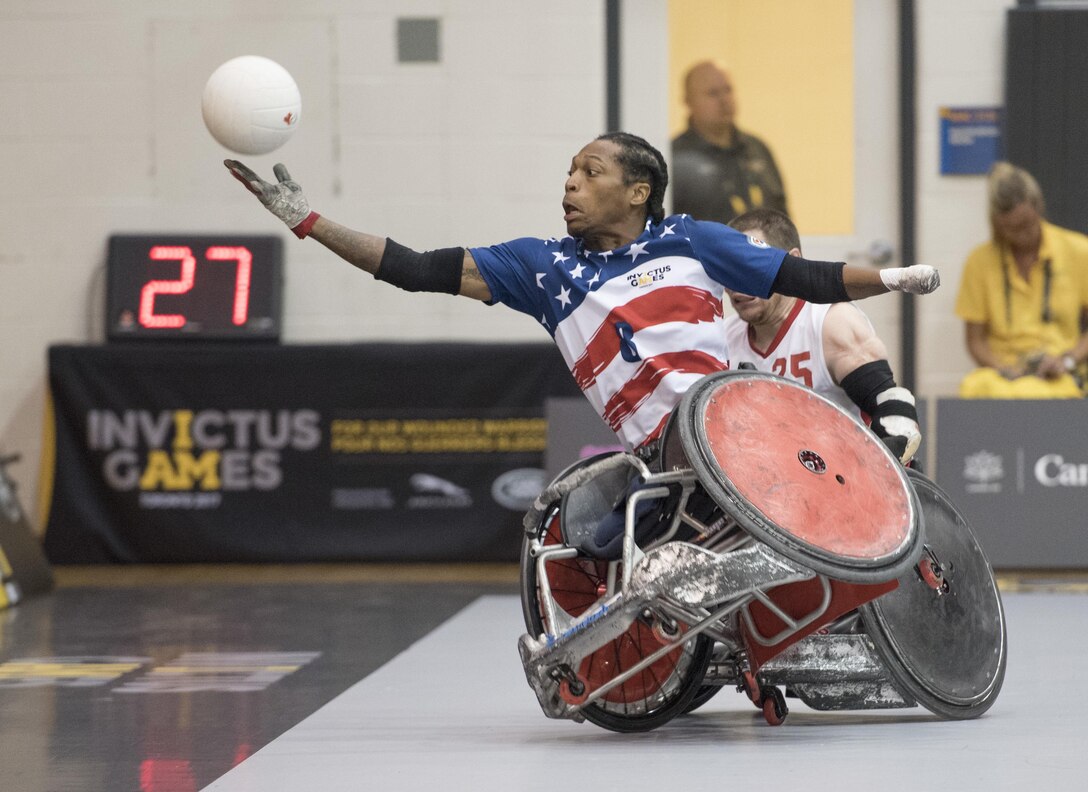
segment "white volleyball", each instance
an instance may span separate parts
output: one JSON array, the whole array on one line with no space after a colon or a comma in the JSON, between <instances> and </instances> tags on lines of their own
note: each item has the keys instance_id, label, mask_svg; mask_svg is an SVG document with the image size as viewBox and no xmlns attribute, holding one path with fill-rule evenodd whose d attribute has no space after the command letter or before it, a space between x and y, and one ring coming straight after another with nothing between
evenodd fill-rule
<instances>
[{"instance_id":1,"label":"white volleyball","mask_svg":"<svg viewBox=\"0 0 1088 792\"><path fill-rule=\"evenodd\" d=\"M202 114L207 129L220 144L238 154L254 155L268 153L280 147L291 137L298 125L301 111L301 99L298 86L288 71L276 62L262 56L248 55L231 59L215 70L206 83L202 98Z\"/></svg>"}]
</instances>

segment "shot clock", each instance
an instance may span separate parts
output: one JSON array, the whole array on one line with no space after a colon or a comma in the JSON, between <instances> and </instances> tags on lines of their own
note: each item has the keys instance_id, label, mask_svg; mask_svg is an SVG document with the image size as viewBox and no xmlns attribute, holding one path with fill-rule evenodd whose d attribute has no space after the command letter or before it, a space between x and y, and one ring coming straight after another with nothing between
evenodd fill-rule
<instances>
[{"instance_id":1,"label":"shot clock","mask_svg":"<svg viewBox=\"0 0 1088 792\"><path fill-rule=\"evenodd\" d=\"M111 341L161 339L248 340L278 341L281 327L282 284L282 240L277 236L199 235L168 233L159 235L114 235L109 238L107 265L106 314L107 337Z\"/></svg>"}]
</instances>

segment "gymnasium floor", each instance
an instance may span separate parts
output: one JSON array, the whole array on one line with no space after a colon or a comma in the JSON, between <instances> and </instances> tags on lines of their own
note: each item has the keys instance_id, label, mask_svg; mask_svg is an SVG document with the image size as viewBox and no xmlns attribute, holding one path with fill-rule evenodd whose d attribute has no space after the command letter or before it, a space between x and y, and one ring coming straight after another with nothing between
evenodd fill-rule
<instances>
[{"instance_id":1,"label":"gymnasium floor","mask_svg":"<svg viewBox=\"0 0 1088 792\"><path fill-rule=\"evenodd\" d=\"M649 734L619 735L588 724L546 720L526 683L515 643L522 630L514 566L386 567L361 566L56 568L57 589L0 612L0 791L9 792L96 790L149 792L335 790L539 790L741 789L757 784L806 790L1083 789L1088 767L1078 715L1088 710L1088 577L1077 575L1000 575L1010 636L1005 688L993 708L978 721L942 723L921 709L839 713L813 712L794 700L784 726L768 727L747 700L727 689L701 709Z\"/></svg>"}]
</instances>

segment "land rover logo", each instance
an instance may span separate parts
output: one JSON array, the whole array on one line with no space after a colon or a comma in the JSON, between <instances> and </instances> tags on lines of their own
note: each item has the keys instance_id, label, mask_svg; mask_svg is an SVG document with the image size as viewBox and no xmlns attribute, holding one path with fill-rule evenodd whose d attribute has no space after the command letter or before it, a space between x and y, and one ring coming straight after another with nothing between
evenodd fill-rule
<instances>
[{"instance_id":1,"label":"land rover logo","mask_svg":"<svg viewBox=\"0 0 1088 792\"><path fill-rule=\"evenodd\" d=\"M506 471L494 480L491 489L491 494L496 503L510 510L523 511L527 510L534 500L541 492L547 483L544 470L537 468L519 468Z\"/></svg>"},{"instance_id":2,"label":"land rover logo","mask_svg":"<svg viewBox=\"0 0 1088 792\"><path fill-rule=\"evenodd\" d=\"M805 449L798 452L798 460L810 471L817 474L822 474L826 472L827 468L826 464L820 455L813 451Z\"/></svg>"}]
</instances>

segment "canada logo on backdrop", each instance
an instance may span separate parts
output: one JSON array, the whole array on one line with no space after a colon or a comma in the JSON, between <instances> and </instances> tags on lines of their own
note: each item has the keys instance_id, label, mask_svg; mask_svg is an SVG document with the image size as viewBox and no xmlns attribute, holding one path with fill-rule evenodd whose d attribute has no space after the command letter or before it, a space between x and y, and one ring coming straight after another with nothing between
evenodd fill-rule
<instances>
[{"instance_id":1,"label":"canada logo on backdrop","mask_svg":"<svg viewBox=\"0 0 1088 792\"><path fill-rule=\"evenodd\" d=\"M320 414L313 410L195 410L179 409L155 412L144 410L89 410L87 417L87 443L89 451L103 453L102 479L109 488L120 492L139 491L141 507L149 508L215 508L221 501L223 491L275 490L282 484L281 454L286 450L311 451L321 443Z\"/></svg>"},{"instance_id":2,"label":"canada logo on backdrop","mask_svg":"<svg viewBox=\"0 0 1088 792\"><path fill-rule=\"evenodd\" d=\"M1068 462L1063 455L1056 453L1050 453L1042 456L1036 461L1033 470L1036 480L1045 487L1088 487L1088 463L1080 463Z\"/></svg>"},{"instance_id":3,"label":"canada logo on backdrop","mask_svg":"<svg viewBox=\"0 0 1088 792\"><path fill-rule=\"evenodd\" d=\"M963 476L966 482L965 488L966 492L974 494L988 494L1001 492L1004 474L1002 457L986 450L982 450L974 454L967 456L964 460Z\"/></svg>"}]
</instances>

